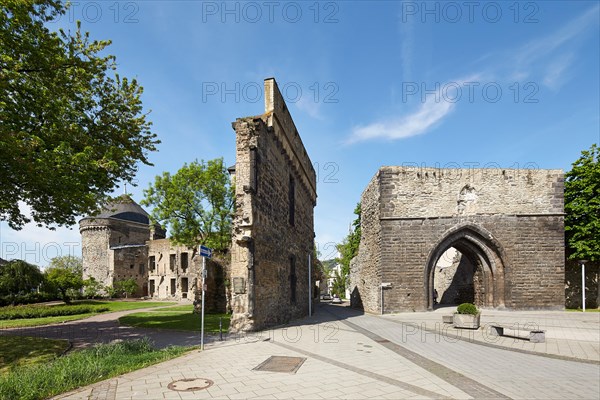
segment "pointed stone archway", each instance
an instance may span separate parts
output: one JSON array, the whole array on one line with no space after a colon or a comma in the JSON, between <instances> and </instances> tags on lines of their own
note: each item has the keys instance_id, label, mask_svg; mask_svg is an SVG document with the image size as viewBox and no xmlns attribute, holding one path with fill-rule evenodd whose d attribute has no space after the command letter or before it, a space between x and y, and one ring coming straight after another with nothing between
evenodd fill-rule
<instances>
[{"instance_id":1,"label":"pointed stone archway","mask_svg":"<svg viewBox=\"0 0 600 400\"><path fill-rule=\"evenodd\" d=\"M434 246L428 256L425 268L424 284L425 296L427 300L427 309L433 310L433 299L435 267L442 254L452 246L465 256L475 268L474 281L474 302L480 307L504 307L505 302L504 289L504 282L505 264L503 260L503 250L501 244L484 228L472 223L461 223L448 230Z\"/></svg>"}]
</instances>

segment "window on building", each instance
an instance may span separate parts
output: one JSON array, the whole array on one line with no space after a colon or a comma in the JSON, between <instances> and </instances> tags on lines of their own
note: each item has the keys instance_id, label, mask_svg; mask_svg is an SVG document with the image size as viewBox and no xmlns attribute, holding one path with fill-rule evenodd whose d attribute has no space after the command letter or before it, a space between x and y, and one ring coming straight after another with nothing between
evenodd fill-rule
<instances>
[{"instance_id":1,"label":"window on building","mask_svg":"<svg viewBox=\"0 0 600 400\"><path fill-rule=\"evenodd\" d=\"M176 254L170 254L169 261L169 266L171 271L173 271L175 270L176 262Z\"/></svg>"},{"instance_id":2,"label":"window on building","mask_svg":"<svg viewBox=\"0 0 600 400\"><path fill-rule=\"evenodd\" d=\"M170 286L171 292L170 294L174 296L176 293L176 279L174 278L172 278L170 282Z\"/></svg>"},{"instance_id":3,"label":"window on building","mask_svg":"<svg viewBox=\"0 0 600 400\"><path fill-rule=\"evenodd\" d=\"M181 278L181 284L182 298L187 298L187 293L189 289L188 286L188 278Z\"/></svg>"},{"instance_id":4,"label":"window on building","mask_svg":"<svg viewBox=\"0 0 600 400\"><path fill-rule=\"evenodd\" d=\"M134 269L134 264L130 264L130 269Z\"/></svg>"},{"instance_id":5,"label":"window on building","mask_svg":"<svg viewBox=\"0 0 600 400\"><path fill-rule=\"evenodd\" d=\"M152 297L154 295L155 291L155 282L154 280L150 280L149 283L149 295Z\"/></svg>"},{"instance_id":6,"label":"window on building","mask_svg":"<svg viewBox=\"0 0 600 400\"><path fill-rule=\"evenodd\" d=\"M149 270L151 271L155 270L156 266L156 261L155 256L150 256L149 259Z\"/></svg>"},{"instance_id":7,"label":"window on building","mask_svg":"<svg viewBox=\"0 0 600 400\"><path fill-rule=\"evenodd\" d=\"M181 267L183 271L184 273L188 267L188 253L186 252L182 252L180 256L181 256Z\"/></svg>"},{"instance_id":8,"label":"window on building","mask_svg":"<svg viewBox=\"0 0 600 400\"><path fill-rule=\"evenodd\" d=\"M296 283L297 279L296 274L296 267L295 262L296 260L294 255L291 255L290 258L290 302L293 304L297 303L296 302Z\"/></svg>"},{"instance_id":9,"label":"window on building","mask_svg":"<svg viewBox=\"0 0 600 400\"><path fill-rule=\"evenodd\" d=\"M289 224L294 227L295 221L295 181L291 174L289 177L289 189L288 193L289 207Z\"/></svg>"},{"instance_id":10,"label":"window on building","mask_svg":"<svg viewBox=\"0 0 600 400\"><path fill-rule=\"evenodd\" d=\"M145 265L144 263L140 263L139 266L139 274L142 275L145 273Z\"/></svg>"}]
</instances>

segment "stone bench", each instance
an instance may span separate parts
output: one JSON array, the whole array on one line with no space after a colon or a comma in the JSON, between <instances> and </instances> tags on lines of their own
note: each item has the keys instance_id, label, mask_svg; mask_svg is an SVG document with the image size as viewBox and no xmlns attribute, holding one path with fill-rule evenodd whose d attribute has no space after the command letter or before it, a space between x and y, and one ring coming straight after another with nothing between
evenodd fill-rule
<instances>
[{"instance_id":1,"label":"stone bench","mask_svg":"<svg viewBox=\"0 0 600 400\"><path fill-rule=\"evenodd\" d=\"M523 330L529 332L528 338L520 337L517 337L521 339L528 340L533 343L545 343L545 331L536 329L526 329L518 328L519 331ZM491 336L510 336L503 333L505 329L512 329L512 328L500 325L489 325L490 331Z\"/></svg>"}]
</instances>

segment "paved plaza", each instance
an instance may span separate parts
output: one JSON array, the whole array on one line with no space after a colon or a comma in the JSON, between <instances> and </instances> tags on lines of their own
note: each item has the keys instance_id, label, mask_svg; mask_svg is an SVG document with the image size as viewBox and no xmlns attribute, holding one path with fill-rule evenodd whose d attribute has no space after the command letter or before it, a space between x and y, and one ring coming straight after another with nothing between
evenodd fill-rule
<instances>
[{"instance_id":1,"label":"paved plaza","mask_svg":"<svg viewBox=\"0 0 600 400\"><path fill-rule=\"evenodd\" d=\"M600 313L484 311L481 325L492 322L520 326L535 326L546 331L546 343L531 343L522 339L489 337L483 328L477 331L462 331L441 323L442 315L450 313L453 309L441 309L431 312L378 316L360 313L343 306L321 305L313 316L288 326L252 334L230 336L224 342L210 342L204 351L193 351L179 358L83 388L59 397L67 399L200 399L210 398L231 399L259 398L264 399L341 399L379 398L384 399L431 398L600 399ZM256 370L272 356L294 357L283 360L299 361L296 372L273 372Z\"/></svg>"}]
</instances>

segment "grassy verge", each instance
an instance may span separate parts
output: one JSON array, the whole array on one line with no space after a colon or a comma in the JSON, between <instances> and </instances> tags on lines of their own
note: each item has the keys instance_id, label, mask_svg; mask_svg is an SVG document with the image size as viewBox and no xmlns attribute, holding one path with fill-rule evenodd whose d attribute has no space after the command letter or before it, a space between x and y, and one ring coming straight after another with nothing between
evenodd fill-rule
<instances>
[{"instance_id":1,"label":"grassy verge","mask_svg":"<svg viewBox=\"0 0 600 400\"><path fill-rule=\"evenodd\" d=\"M177 303L169 302L132 301L81 301L73 303L73 306L84 305L98 306L105 310L104 312L112 312L121 311L144 308L162 307L172 305ZM87 318L98 313L96 312L91 312L75 315L56 316L48 317L11 320L6 320L0 321L0 329L5 328L28 327L46 325L55 323L59 323ZM53 306L39 305L35 307L55 307Z\"/></svg>"},{"instance_id":2,"label":"grassy verge","mask_svg":"<svg viewBox=\"0 0 600 400\"><path fill-rule=\"evenodd\" d=\"M7 373L10 368L19 366L46 363L50 361L67 350L69 343L67 340L56 340L33 337L7 336L2 335L0 338L0 375Z\"/></svg>"},{"instance_id":3,"label":"grassy verge","mask_svg":"<svg viewBox=\"0 0 600 400\"><path fill-rule=\"evenodd\" d=\"M160 350L155 350L147 339L100 345L93 348L71 353L44 365L30 365L15 368L8 373L0 377L0 399L43 399L87 385L179 356L191 348L177 347L172 347Z\"/></svg>"},{"instance_id":4,"label":"grassy verge","mask_svg":"<svg viewBox=\"0 0 600 400\"><path fill-rule=\"evenodd\" d=\"M586 308L585 312L600 312L600 309L598 308ZM566 309L566 311L571 312L582 312L582 309L578 308L580 309Z\"/></svg>"},{"instance_id":5,"label":"grassy verge","mask_svg":"<svg viewBox=\"0 0 600 400\"><path fill-rule=\"evenodd\" d=\"M201 323L200 315L192 313L193 305L169 308L168 310L155 310L148 312L135 313L119 318L120 324L136 327L195 331L199 332ZM219 318L222 318L223 332L228 331L230 319L230 314L205 314L205 332L210 333L219 333Z\"/></svg>"}]
</instances>

